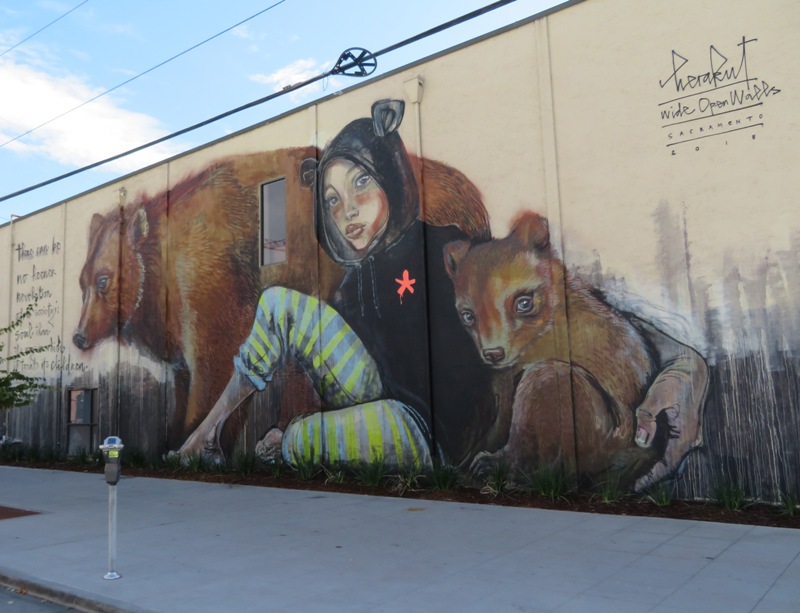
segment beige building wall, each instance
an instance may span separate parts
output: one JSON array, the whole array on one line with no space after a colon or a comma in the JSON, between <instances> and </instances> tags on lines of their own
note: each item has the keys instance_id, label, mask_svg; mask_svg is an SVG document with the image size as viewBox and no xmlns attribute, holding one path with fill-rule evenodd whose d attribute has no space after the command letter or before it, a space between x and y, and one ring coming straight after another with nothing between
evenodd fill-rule
<instances>
[{"instance_id":1,"label":"beige building wall","mask_svg":"<svg viewBox=\"0 0 800 613\"><path fill-rule=\"evenodd\" d=\"M0 322L6 323L10 321L11 296L10 292L6 289L9 283L8 281L11 277L11 267L12 263L11 254L11 235L12 227L10 224L0 228L0 271L4 280L0 303ZM5 346L1 355L6 356L10 348ZM7 346L7 339L3 337L0 342Z\"/></svg>"},{"instance_id":2,"label":"beige building wall","mask_svg":"<svg viewBox=\"0 0 800 613\"><path fill-rule=\"evenodd\" d=\"M800 175L795 170L800 141L796 99L800 78L792 62L800 50L800 5L791 0L774 0L761 4L746 0L639 2L631 0L587 0L424 61L132 175L0 229L0 269L9 280L0 289L0 322L12 318L35 292L43 295L28 342L53 342L53 356L30 359L24 368L62 386L51 400L58 406L68 385L98 389L102 425L144 430L140 445L156 445L174 417L173 386L181 368L165 362L166 351L144 351L134 343L105 342L83 352L71 341L81 319L80 279L93 218L101 214L109 224L121 205L127 212L222 161L229 160L253 195L264 182L283 175L298 183L293 166L258 158L282 149L313 157L352 120L367 116L375 100L404 99L407 110L398 132L411 155L442 162L464 173L481 192L495 239L507 236L521 212L536 212L549 220L551 243L568 270L602 293L617 312L632 313L703 356L719 378L706 412L705 433L717 446L703 459L690 455L685 496L706 492L716 469L742 477L758 495L771 496L800 467L800 459L780 434L780 411L791 413L789 432L800 430L800 407L779 405L788 392L775 381L777 364L790 382L799 374L787 361L800 347L800 264L797 257L800 235L795 203ZM312 223L311 194L297 186L287 263L259 271L259 287L295 281L302 267L304 290L328 297L340 279L317 252ZM189 230L175 220L160 246L168 256L160 299L168 304L194 273L177 246ZM63 417L33 425L34 413L13 416L31 438L47 439L47 427L64 433ZM757 463L743 460L752 450L747 421L758 415L757 437L772 442ZM574 348L579 330L565 328L555 342L557 356ZM164 398L159 418L152 420L145 398ZM766 402L744 401L750 385L765 390ZM204 346L187 349L189 365L202 361Z\"/></svg>"},{"instance_id":3,"label":"beige building wall","mask_svg":"<svg viewBox=\"0 0 800 613\"><path fill-rule=\"evenodd\" d=\"M789 161L797 157L799 135L793 100L800 78L787 59L797 54L800 11L794 2L771 2L762 6L745 0L721 3L676 2L666 4L597 0L548 16L551 49L559 180L565 234L565 259L577 266L600 260L605 274L624 280L628 290L699 323L703 300L721 308L722 281L734 268L753 276L765 261L788 249L797 224L792 200L800 179ZM706 82L713 65L721 73L715 86Z\"/></svg>"}]
</instances>

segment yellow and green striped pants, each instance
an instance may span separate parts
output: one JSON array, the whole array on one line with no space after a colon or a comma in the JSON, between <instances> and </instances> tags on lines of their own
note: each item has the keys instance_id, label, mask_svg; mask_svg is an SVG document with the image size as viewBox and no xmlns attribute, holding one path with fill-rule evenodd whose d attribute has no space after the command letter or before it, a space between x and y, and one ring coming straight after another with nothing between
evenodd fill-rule
<instances>
[{"instance_id":1,"label":"yellow and green striped pants","mask_svg":"<svg viewBox=\"0 0 800 613\"><path fill-rule=\"evenodd\" d=\"M415 465L425 469L431 466L429 438L426 426L414 409L399 401L386 398L377 365L353 330L333 308L314 297L283 287L271 287L262 293L251 332L234 361L236 370L245 375L258 390L263 390L275 371L291 356L303 366L323 402L324 411L296 418L285 429L282 446L283 459L292 466L305 461L326 464L371 462L381 460L391 469L410 468Z\"/></svg>"}]
</instances>

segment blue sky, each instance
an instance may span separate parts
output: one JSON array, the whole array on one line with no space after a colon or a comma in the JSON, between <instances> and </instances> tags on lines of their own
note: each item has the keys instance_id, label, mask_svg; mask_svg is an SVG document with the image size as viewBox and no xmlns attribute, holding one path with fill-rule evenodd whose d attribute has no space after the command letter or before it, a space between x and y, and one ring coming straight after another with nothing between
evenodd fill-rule
<instances>
[{"instance_id":1,"label":"blue sky","mask_svg":"<svg viewBox=\"0 0 800 613\"><path fill-rule=\"evenodd\" d=\"M377 51L463 14L491 4L491 0L405 0L401 2L350 0L344 3L327 0L139 0L132 2L109 0L19 0L0 1L0 197L124 151L262 97L328 69L344 49L355 46ZM210 141L356 83L356 78L333 77L111 164L0 203L0 225L13 215L24 215L155 162ZM560 3L554 0L517 0L511 4L379 58L377 75L539 12ZM231 31L13 142L8 141L273 5L277 5ZM75 10L23 43L9 49L70 10Z\"/></svg>"}]
</instances>

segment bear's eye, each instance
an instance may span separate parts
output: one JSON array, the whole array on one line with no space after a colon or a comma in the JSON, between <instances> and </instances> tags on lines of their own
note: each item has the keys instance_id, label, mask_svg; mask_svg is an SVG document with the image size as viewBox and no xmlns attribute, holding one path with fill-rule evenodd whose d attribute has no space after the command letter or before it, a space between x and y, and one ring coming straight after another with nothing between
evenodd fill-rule
<instances>
[{"instance_id":1,"label":"bear's eye","mask_svg":"<svg viewBox=\"0 0 800 613\"><path fill-rule=\"evenodd\" d=\"M476 318L473 312L467 310L463 310L465 311L461 311L460 316L461 320L464 325L470 327L476 324Z\"/></svg>"},{"instance_id":2,"label":"bear's eye","mask_svg":"<svg viewBox=\"0 0 800 613\"><path fill-rule=\"evenodd\" d=\"M525 293L516 297L514 303L514 309L516 313L523 314L527 314L533 311L534 304L533 299L533 293Z\"/></svg>"},{"instance_id":3,"label":"bear's eye","mask_svg":"<svg viewBox=\"0 0 800 613\"><path fill-rule=\"evenodd\" d=\"M107 289L109 280L107 276L102 276L97 279L96 283L96 287L97 291L103 292Z\"/></svg>"}]
</instances>

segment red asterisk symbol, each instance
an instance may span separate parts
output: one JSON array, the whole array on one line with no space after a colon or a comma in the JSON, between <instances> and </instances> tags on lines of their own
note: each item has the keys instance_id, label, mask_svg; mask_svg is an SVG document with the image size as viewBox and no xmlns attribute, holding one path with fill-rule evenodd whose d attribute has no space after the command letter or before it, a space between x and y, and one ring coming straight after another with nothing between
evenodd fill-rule
<instances>
[{"instance_id":1,"label":"red asterisk symbol","mask_svg":"<svg viewBox=\"0 0 800 613\"><path fill-rule=\"evenodd\" d=\"M408 270L404 270L402 275L403 279L395 279L396 282L399 283L399 287L397 290L398 295L399 293L401 305L402 303L402 299L405 292L407 289L412 295L414 292L413 284L416 282L416 279L410 279Z\"/></svg>"}]
</instances>

